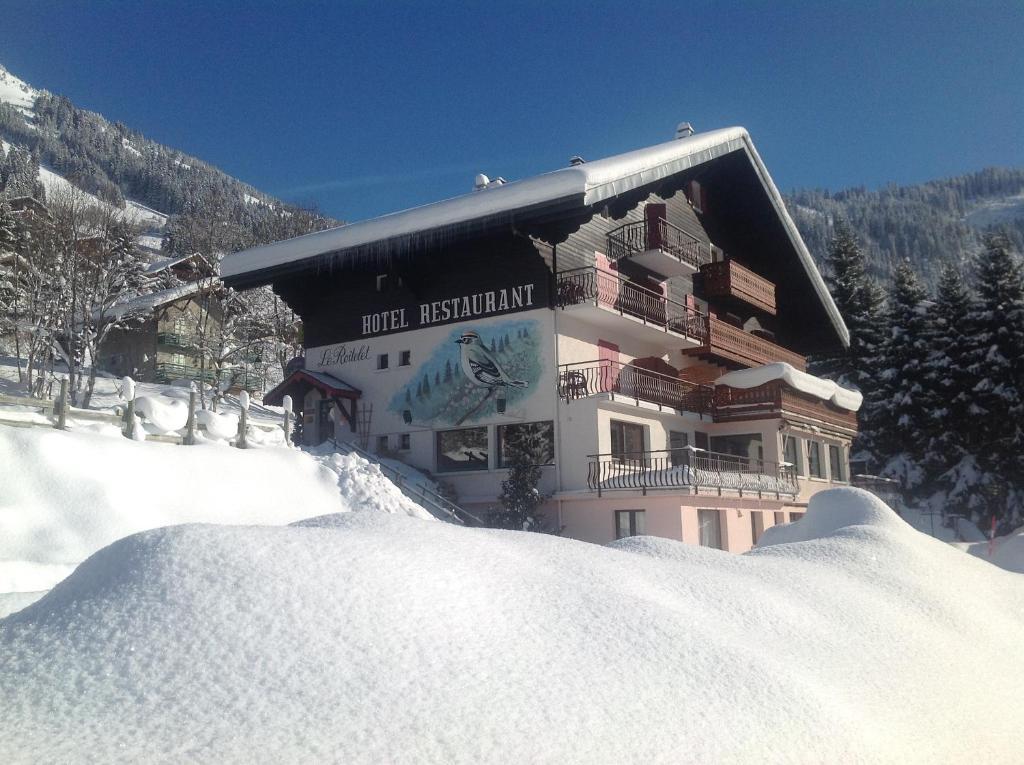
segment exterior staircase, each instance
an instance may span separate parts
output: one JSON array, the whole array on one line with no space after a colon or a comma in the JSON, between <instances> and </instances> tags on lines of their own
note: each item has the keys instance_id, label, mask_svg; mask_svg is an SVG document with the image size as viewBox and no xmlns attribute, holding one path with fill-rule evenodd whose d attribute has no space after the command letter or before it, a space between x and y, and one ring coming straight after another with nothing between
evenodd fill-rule
<instances>
[{"instance_id":1,"label":"exterior staircase","mask_svg":"<svg viewBox=\"0 0 1024 765\"><path fill-rule=\"evenodd\" d=\"M379 458L365 449L354 443L332 439L331 441L337 451L344 454L355 454L378 466L384 476L393 482L405 496L435 516L461 525L482 527L486 525L481 519L422 483L410 484L406 476L394 468L381 462Z\"/></svg>"}]
</instances>

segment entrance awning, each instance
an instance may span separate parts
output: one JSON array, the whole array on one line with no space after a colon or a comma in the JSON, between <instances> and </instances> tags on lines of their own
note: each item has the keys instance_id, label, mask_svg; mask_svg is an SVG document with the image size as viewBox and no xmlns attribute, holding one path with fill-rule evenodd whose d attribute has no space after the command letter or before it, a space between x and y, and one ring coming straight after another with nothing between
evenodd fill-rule
<instances>
[{"instance_id":1,"label":"entrance awning","mask_svg":"<svg viewBox=\"0 0 1024 765\"><path fill-rule=\"evenodd\" d=\"M356 400L361 397L361 391L328 373L301 369L293 372L278 385L264 395L263 400L267 405L282 406L284 395L290 395L295 402L301 407L301 402L312 388L319 391L327 398Z\"/></svg>"}]
</instances>

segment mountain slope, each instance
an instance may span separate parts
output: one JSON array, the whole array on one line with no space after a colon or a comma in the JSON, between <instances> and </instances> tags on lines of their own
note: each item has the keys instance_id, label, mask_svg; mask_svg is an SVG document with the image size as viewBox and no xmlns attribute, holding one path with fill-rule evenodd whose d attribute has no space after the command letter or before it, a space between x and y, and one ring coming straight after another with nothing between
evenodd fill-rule
<instances>
[{"instance_id":1,"label":"mountain slope","mask_svg":"<svg viewBox=\"0 0 1024 765\"><path fill-rule=\"evenodd\" d=\"M0 66L0 194L42 196L65 181L108 204L128 211L150 228L150 234L164 236L173 249L198 249L208 252L224 252L277 238L296 235L337 222L281 202L196 158L155 142L119 122L112 122L96 113L77 108L69 99L33 88ZM219 223L217 241L195 242L196 218Z\"/></svg>"},{"instance_id":2,"label":"mountain slope","mask_svg":"<svg viewBox=\"0 0 1024 765\"><path fill-rule=\"evenodd\" d=\"M800 190L786 196L787 205L810 250L819 263L823 262L836 218L842 216L849 221L864 247L876 275L886 280L896 264L906 257L927 282L934 283L943 260L958 260L977 251L982 234L995 229L1006 231L1018 249L1024 248L1024 169L988 168L976 173L909 186L890 186L874 191L856 188L835 192L820 190Z\"/></svg>"}]
</instances>

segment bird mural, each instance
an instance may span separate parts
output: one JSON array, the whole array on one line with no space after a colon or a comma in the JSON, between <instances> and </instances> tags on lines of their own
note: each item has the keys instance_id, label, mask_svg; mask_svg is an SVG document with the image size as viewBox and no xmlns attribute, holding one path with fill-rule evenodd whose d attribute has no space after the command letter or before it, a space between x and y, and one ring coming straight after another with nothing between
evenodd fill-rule
<instances>
[{"instance_id":1,"label":"bird mural","mask_svg":"<svg viewBox=\"0 0 1024 765\"><path fill-rule=\"evenodd\" d=\"M403 387L394 393L388 409L400 416L405 424L429 423L433 426L457 426L495 415L505 415L510 407L517 417L525 416L522 407L534 391L543 372L546 355L539 323L532 319L513 319L479 325L465 325L452 329L442 341L430 350L424 349L422 361Z\"/></svg>"},{"instance_id":2,"label":"bird mural","mask_svg":"<svg viewBox=\"0 0 1024 765\"><path fill-rule=\"evenodd\" d=\"M511 378L485 345L476 331L468 330L461 335L455 342L461 345L461 367L464 373L474 385L487 388L510 387L523 388L528 387L528 382Z\"/></svg>"}]
</instances>

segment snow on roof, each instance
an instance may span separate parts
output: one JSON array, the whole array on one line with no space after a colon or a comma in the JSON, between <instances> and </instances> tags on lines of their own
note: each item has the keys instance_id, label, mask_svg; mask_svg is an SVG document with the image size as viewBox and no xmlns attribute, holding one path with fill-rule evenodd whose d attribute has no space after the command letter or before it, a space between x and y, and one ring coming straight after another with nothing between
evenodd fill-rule
<instances>
[{"instance_id":1,"label":"snow on roof","mask_svg":"<svg viewBox=\"0 0 1024 765\"><path fill-rule=\"evenodd\" d=\"M752 388L774 381L780 381L799 391L831 403L849 411L858 411L864 398L860 392L842 387L830 380L824 379L799 370L784 361L748 369L729 372L715 380L715 384L743 389Z\"/></svg>"},{"instance_id":2,"label":"snow on roof","mask_svg":"<svg viewBox=\"0 0 1024 765\"><path fill-rule=\"evenodd\" d=\"M992 714L1019 704L1024 653L1024 584L1015 576L918 533L868 493L842 488L815 494L802 520L767 531L761 547L743 556L657 537L633 537L605 547L551 535L458 527L377 513L350 513L290 527L195 524L152 530L120 540L91 557L40 601L0 623L0 695L4 700L2 762L543 762L551 763L786 762L1017 763L1020 759L1019 723L1012 714ZM176 511L225 513L220 523L236 523L239 513L295 511L307 495L290 496L297 479L275 487L245 451L149 446L165 461L151 473L120 464L116 479L144 474L131 489L116 486L125 510L147 513L166 487L188 499ZM218 478L205 452L234 451L235 471ZM186 459L203 471L204 484L194 485L187 465L169 469L168 458ZM189 479L153 489L152 475ZM120 459L148 448L125 441ZM294 466L301 457L274 450ZM323 482L307 472L303 483Z\"/></svg>"},{"instance_id":3,"label":"snow on roof","mask_svg":"<svg viewBox=\"0 0 1024 765\"><path fill-rule=\"evenodd\" d=\"M561 169L521 180L492 186L457 197L371 219L317 232L228 255L221 263L222 276L231 276L302 260L326 253L445 226L509 214L546 203L573 198L584 206L604 201L624 192L659 180L742 147L750 139L744 129L736 127L712 131L603 159Z\"/></svg>"},{"instance_id":4,"label":"snow on roof","mask_svg":"<svg viewBox=\"0 0 1024 765\"><path fill-rule=\"evenodd\" d=\"M735 151L744 149L787 235L843 343L849 345L849 333L816 266L747 131L741 127L731 127L696 134L614 156L565 168L517 181L494 185L454 198L230 254L221 261L221 275L227 279L316 257L321 255L450 226L509 216L543 204L572 200L582 207L596 204L628 191L650 184Z\"/></svg>"},{"instance_id":5,"label":"snow on roof","mask_svg":"<svg viewBox=\"0 0 1024 765\"><path fill-rule=\"evenodd\" d=\"M195 252L190 254L180 255L176 257L160 258L155 260L149 264L145 270L145 273L150 274L156 273L165 269L189 260L196 259L202 261L203 265L209 266L208 262L204 256L199 252Z\"/></svg>"},{"instance_id":6,"label":"snow on roof","mask_svg":"<svg viewBox=\"0 0 1024 765\"><path fill-rule=\"evenodd\" d=\"M130 313L146 313L169 303L194 294L202 290L215 288L220 283L212 279L204 279L189 282L166 289L131 298L118 303L107 313L112 317L118 317Z\"/></svg>"}]
</instances>

